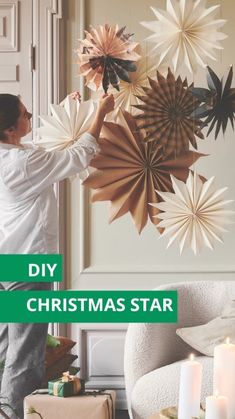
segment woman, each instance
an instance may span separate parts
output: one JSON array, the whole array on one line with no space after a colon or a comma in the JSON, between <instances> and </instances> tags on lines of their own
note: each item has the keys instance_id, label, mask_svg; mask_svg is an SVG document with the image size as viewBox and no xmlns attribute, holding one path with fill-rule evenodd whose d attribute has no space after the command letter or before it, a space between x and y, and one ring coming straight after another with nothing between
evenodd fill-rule
<instances>
[{"instance_id":1,"label":"woman","mask_svg":"<svg viewBox=\"0 0 235 419\"><path fill-rule=\"evenodd\" d=\"M65 150L49 152L31 147L26 147L21 144L21 139L30 132L31 128L30 120L32 116L17 96L6 94L0 94L0 253L5 254L45 254L58 252L57 219L56 201L53 188L53 184L86 169L98 149L98 139L104 119L107 113L114 109L114 99L112 95L106 95L100 100L95 118L89 130L71 147ZM1 384L1 401L10 404L15 411L16 415L9 409L4 409L11 419L18 417L23 418L23 400L25 396L40 386L43 378L44 368L45 345L48 324L43 324L11 323L7 324L0 324L0 364L4 363ZM0 282L2 290L35 290L50 289L50 283L30 283Z\"/></svg>"}]
</instances>

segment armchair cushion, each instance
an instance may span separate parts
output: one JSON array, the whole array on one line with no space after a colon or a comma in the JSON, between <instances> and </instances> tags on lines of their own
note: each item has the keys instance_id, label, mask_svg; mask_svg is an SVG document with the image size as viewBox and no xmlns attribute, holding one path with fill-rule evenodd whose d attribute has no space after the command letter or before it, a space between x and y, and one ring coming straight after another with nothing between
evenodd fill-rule
<instances>
[{"instance_id":1,"label":"armchair cushion","mask_svg":"<svg viewBox=\"0 0 235 419\"><path fill-rule=\"evenodd\" d=\"M209 322L205 324L193 327L189 327L181 328L176 330L177 335L181 337L185 342L198 351L203 354L209 356L214 356L214 347L219 344L225 342L226 338L229 337L231 342L235 342L235 300L227 308L223 310L221 316L217 317Z\"/></svg>"}]
</instances>

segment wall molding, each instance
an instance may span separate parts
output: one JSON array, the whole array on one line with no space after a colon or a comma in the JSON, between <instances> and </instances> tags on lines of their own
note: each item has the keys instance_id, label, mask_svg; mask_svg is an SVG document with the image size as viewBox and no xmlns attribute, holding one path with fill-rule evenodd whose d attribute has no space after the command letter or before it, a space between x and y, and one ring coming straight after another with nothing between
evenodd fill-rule
<instances>
[{"instance_id":1,"label":"wall molding","mask_svg":"<svg viewBox=\"0 0 235 419\"><path fill-rule=\"evenodd\" d=\"M19 33L18 27L19 25L19 4L18 0L5 2L5 0L0 0L0 8L1 12L0 21L0 52L17 52L19 43L18 39ZM1 14L5 11L5 15Z\"/></svg>"},{"instance_id":2,"label":"wall molding","mask_svg":"<svg viewBox=\"0 0 235 419\"><path fill-rule=\"evenodd\" d=\"M221 264L205 265L195 263L195 265L184 265L186 264L178 265L151 265L153 266L138 265L140 266L132 265L125 266L119 265L104 266L106 265L95 266L91 266L90 249L91 236L90 231L90 194L88 189L81 185L80 184L79 199L79 224L78 228L79 232L79 274L83 276L90 274L94 275L99 274L107 275L114 274L143 274L147 275L160 274L169 274L173 273L178 274L204 274L214 273L235 274L235 264Z\"/></svg>"},{"instance_id":3,"label":"wall molding","mask_svg":"<svg viewBox=\"0 0 235 419\"><path fill-rule=\"evenodd\" d=\"M231 274L235 273L235 266L233 265L224 267L220 265L215 265L213 269L208 266L202 266L199 268L194 268L191 266L183 265L179 267L178 265L169 267L164 265L163 266L159 265L158 267L151 267L147 270L145 266L140 266L137 270L136 265L134 266L123 267L117 266L109 266L107 269L107 266L91 267L93 266L86 267L82 270L80 272L81 275L92 274L102 274L106 275L111 274L147 274L145 275L152 274L169 274L173 273L178 274L184 274L191 273L189 274L212 273L226 273Z\"/></svg>"},{"instance_id":4,"label":"wall molding","mask_svg":"<svg viewBox=\"0 0 235 419\"><path fill-rule=\"evenodd\" d=\"M33 89L34 93L33 110L33 125L35 129L39 124L39 115L50 114L50 103L58 103L64 98L65 92L65 83L64 76L65 72L64 65L64 51L65 47L64 36L63 5L63 0L33 0L33 47L35 47L35 70L33 70ZM58 201L59 225L60 253L65 253L65 209L64 205L65 199L65 189L64 182L60 182L55 188ZM53 333L56 335L63 334L65 330L64 325L58 324L53 324ZM56 284L54 289L61 289L64 284ZM64 267L67 261L64 260Z\"/></svg>"},{"instance_id":5,"label":"wall molding","mask_svg":"<svg viewBox=\"0 0 235 419\"><path fill-rule=\"evenodd\" d=\"M0 65L0 78L1 82L5 82L7 81L14 82L18 81L18 65L12 64L14 65Z\"/></svg>"},{"instance_id":6,"label":"wall molding","mask_svg":"<svg viewBox=\"0 0 235 419\"><path fill-rule=\"evenodd\" d=\"M63 37L63 0L38 0L33 3L33 44L36 48L36 70L33 74L33 82L36 100L34 102L34 125L38 126L38 115L50 113L50 103L57 103L63 99L65 93L64 70L64 58L63 53L65 44ZM39 93L43 91L43 95Z\"/></svg>"},{"instance_id":7,"label":"wall molding","mask_svg":"<svg viewBox=\"0 0 235 419\"><path fill-rule=\"evenodd\" d=\"M126 327L122 325L110 325L107 327L101 324L94 325L88 324L78 324L78 333L77 340L80 344L77 351L79 364L81 368L80 373L81 377L86 380L86 388L95 388L100 389L105 388L114 389L117 394L117 398L116 407L119 409L126 409L125 390L125 385L124 374L121 370L119 375L117 372L115 375L107 374L96 374L91 375L92 371L91 372L92 351L91 351L89 339L97 336L98 341L102 342L104 346L106 341L111 342L112 339L123 339L123 347L125 342ZM109 358L115 364L116 360L115 355ZM92 348L95 354L97 346L96 342ZM115 352L115 346L114 344L112 356Z\"/></svg>"}]
</instances>

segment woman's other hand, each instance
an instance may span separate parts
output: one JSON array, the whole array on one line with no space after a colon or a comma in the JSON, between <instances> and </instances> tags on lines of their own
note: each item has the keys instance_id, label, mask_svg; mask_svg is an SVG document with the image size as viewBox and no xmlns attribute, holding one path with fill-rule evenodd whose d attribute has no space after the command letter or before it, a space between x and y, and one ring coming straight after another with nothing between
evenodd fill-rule
<instances>
[{"instance_id":1,"label":"woman's other hand","mask_svg":"<svg viewBox=\"0 0 235 419\"><path fill-rule=\"evenodd\" d=\"M98 107L98 109L101 113L104 116L115 109L114 108L115 103L113 94L106 94L104 95L103 95L99 102Z\"/></svg>"}]
</instances>

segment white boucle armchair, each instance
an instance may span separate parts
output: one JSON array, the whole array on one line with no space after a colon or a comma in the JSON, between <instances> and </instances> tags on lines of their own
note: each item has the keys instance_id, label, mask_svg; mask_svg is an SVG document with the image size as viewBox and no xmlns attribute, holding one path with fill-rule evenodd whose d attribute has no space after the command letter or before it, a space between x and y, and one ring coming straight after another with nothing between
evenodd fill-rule
<instances>
[{"instance_id":1,"label":"white boucle armchair","mask_svg":"<svg viewBox=\"0 0 235 419\"><path fill-rule=\"evenodd\" d=\"M220 315L225 305L235 298L235 281L190 281L186 283L169 284L156 288L160 290L178 290L178 324L130 324L126 336L124 358L124 368L127 399L129 414L132 419L148 419L152 415L163 408L177 404L179 387L180 369L181 362L192 353L197 353L176 335L176 328L199 325L205 323ZM204 401L205 397L212 394L212 378L213 358L198 354L199 359L203 366L202 401Z\"/></svg>"}]
</instances>

